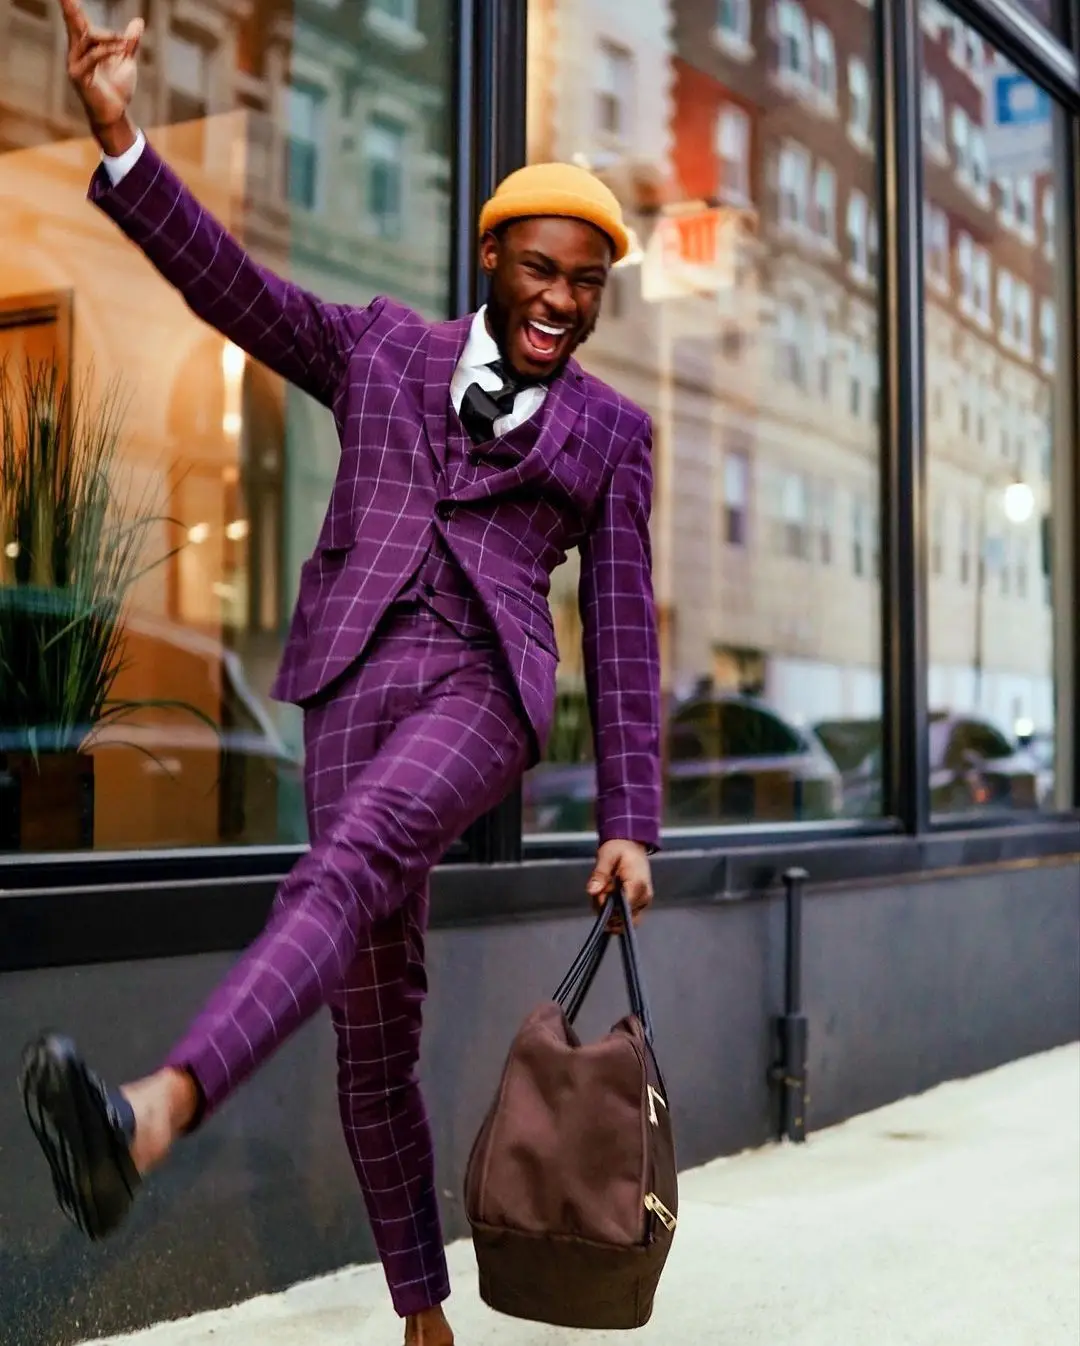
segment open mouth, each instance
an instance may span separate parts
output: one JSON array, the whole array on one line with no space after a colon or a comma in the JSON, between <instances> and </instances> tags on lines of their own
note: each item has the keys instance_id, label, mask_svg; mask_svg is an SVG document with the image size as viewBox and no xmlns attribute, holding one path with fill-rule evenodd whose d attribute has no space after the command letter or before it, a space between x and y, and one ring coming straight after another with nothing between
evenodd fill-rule
<instances>
[{"instance_id":1,"label":"open mouth","mask_svg":"<svg viewBox=\"0 0 1080 1346\"><path fill-rule=\"evenodd\" d=\"M537 363L548 363L556 357L570 329L564 326L559 326L533 320L526 320L522 327L525 345L529 357Z\"/></svg>"}]
</instances>

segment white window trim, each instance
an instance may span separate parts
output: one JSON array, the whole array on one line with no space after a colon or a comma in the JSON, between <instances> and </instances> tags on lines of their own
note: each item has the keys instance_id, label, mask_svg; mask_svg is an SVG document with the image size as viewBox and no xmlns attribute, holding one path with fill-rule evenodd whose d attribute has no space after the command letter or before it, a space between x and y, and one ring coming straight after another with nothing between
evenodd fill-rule
<instances>
[{"instance_id":1,"label":"white window trim","mask_svg":"<svg viewBox=\"0 0 1080 1346\"><path fill-rule=\"evenodd\" d=\"M777 165L777 184L780 208L778 218L782 229L804 235L808 231L810 222L810 201L813 188L812 159L809 151L801 144L793 140L787 140L781 145ZM796 176L801 185L801 218L792 219L785 213L789 192L786 185L785 165L789 163L799 165L803 171Z\"/></svg>"},{"instance_id":2,"label":"white window trim","mask_svg":"<svg viewBox=\"0 0 1080 1346\"><path fill-rule=\"evenodd\" d=\"M854 189L849 195L845 219L845 243L851 252L847 261L848 272L857 280L864 283L870 279L870 220L871 208L869 198L858 189ZM856 247L850 248L854 240Z\"/></svg>"},{"instance_id":3,"label":"white window trim","mask_svg":"<svg viewBox=\"0 0 1080 1346\"><path fill-rule=\"evenodd\" d=\"M1053 260L1056 253L1056 198L1053 184L1049 184L1044 187L1039 207L1041 226L1043 237L1043 254L1049 260Z\"/></svg>"},{"instance_id":4,"label":"white window trim","mask_svg":"<svg viewBox=\"0 0 1080 1346\"><path fill-rule=\"evenodd\" d=\"M818 163L814 169L811 190L811 211L810 228L817 239L833 254L837 251L837 227L838 181L836 170L828 163L823 161ZM821 199L819 195L820 184L827 181L831 183L831 190L829 194L826 227L821 229L820 211Z\"/></svg>"},{"instance_id":5,"label":"white window trim","mask_svg":"<svg viewBox=\"0 0 1080 1346\"><path fill-rule=\"evenodd\" d=\"M943 295L950 293L950 268L951 256L948 215L944 210L928 201L924 219L924 242L926 258L926 283Z\"/></svg>"},{"instance_id":6,"label":"white window trim","mask_svg":"<svg viewBox=\"0 0 1080 1346\"><path fill-rule=\"evenodd\" d=\"M806 12L799 0L775 0L773 15L774 28L781 55L787 38L797 39L804 58L805 69L794 70L786 67L778 61L774 74L775 81L783 88L799 96L814 99L816 95L813 84L814 51L812 25Z\"/></svg>"},{"instance_id":7,"label":"white window trim","mask_svg":"<svg viewBox=\"0 0 1080 1346\"><path fill-rule=\"evenodd\" d=\"M613 66L621 66L626 82L625 97L621 97L616 90L616 97L624 125L616 131L610 131L600 125L599 116L599 100L603 91L598 84L594 84L594 132L596 143L607 147L616 146L621 147L632 143L635 133L636 111L634 101L636 72L634 51L621 43L602 34L597 37L595 51L599 70L599 62L606 61L608 56L615 58Z\"/></svg>"},{"instance_id":8,"label":"white window trim","mask_svg":"<svg viewBox=\"0 0 1080 1346\"><path fill-rule=\"evenodd\" d=\"M973 315L975 319L984 330L991 331L993 324L993 299L990 255L986 249L976 245L973 251Z\"/></svg>"},{"instance_id":9,"label":"white window trim","mask_svg":"<svg viewBox=\"0 0 1080 1346\"><path fill-rule=\"evenodd\" d=\"M835 36L826 23L815 19L811 24L811 82L819 109L828 115L838 114L839 81L838 58ZM830 76L830 88L822 89L818 82L818 75L823 68L827 68Z\"/></svg>"},{"instance_id":10,"label":"white window trim","mask_svg":"<svg viewBox=\"0 0 1080 1346\"><path fill-rule=\"evenodd\" d=\"M738 8L741 19L740 32L734 33L722 26L719 17L719 5L717 9L717 21L713 27L712 34L714 43L730 57L742 63L750 63L755 57L756 53L752 43L752 19L751 0L733 0Z\"/></svg>"},{"instance_id":11,"label":"white window trim","mask_svg":"<svg viewBox=\"0 0 1080 1346\"><path fill-rule=\"evenodd\" d=\"M413 0L410 6L411 12L411 20L402 20L387 14L369 1L366 10L364 20L366 26L370 31L388 44L406 52L421 50L427 43L427 36L417 27L417 2Z\"/></svg>"},{"instance_id":12,"label":"white window trim","mask_svg":"<svg viewBox=\"0 0 1080 1346\"><path fill-rule=\"evenodd\" d=\"M949 148L948 143L949 121L943 90L940 81L927 74L924 78L922 91L924 112L923 121L923 141L926 152L939 165L946 166L949 161ZM932 123L925 114L933 101L935 117Z\"/></svg>"},{"instance_id":13,"label":"white window trim","mask_svg":"<svg viewBox=\"0 0 1080 1346\"><path fill-rule=\"evenodd\" d=\"M1017 348L1015 321L1016 315L1015 287L1016 283L1011 273L1004 269L999 269L997 277L996 298L999 342L1007 350L1012 351Z\"/></svg>"},{"instance_id":14,"label":"white window trim","mask_svg":"<svg viewBox=\"0 0 1080 1346\"><path fill-rule=\"evenodd\" d=\"M363 176L362 207L365 220L374 238L380 237L376 227L377 218L368 195L370 180L368 173L367 136L373 122L380 119L392 122L401 129L405 148L401 162L401 192L402 196L401 211L402 229L400 242L407 236L410 211L410 162L409 145L417 131L411 119L411 113L394 100L375 99L365 110L361 134L364 167Z\"/></svg>"},{"instance_id":15,"label":"white window trim","mask_svg":"<svg viewBox=\"0 0 1080 1346\"><path fill-rule=\"evenodd\" d=\"M752 204L750 174L751 122L748 112L737 104L728 102L722 105L717 118L715 132L715 151L721 170L718 194L720 200L727 204L747 206ZM738 128L737 136L739 144L738 169L738 182L729 182L723 168L734 161L724 151L724 135L726 126Z\"/></svg>"},{"instance_id":16,"label":"white window trim","mask_svg":"<svg viewBox=\"0 0 1080 1346\"><path fill-rule=\"evenodd\" d=\"M1014 280L1015 330L1017 350L1028 360L1034 359L1034 304L1032 291L1029 285L1022 281Z\"/></svg>"},{"instance_id":17,"label":"white window trim","mask_svg":"<svg viewBox=\"0 0 1080 1346\"><path fill-rule=\"evenodd\" d=\"M1033 174L1022 174L1014 181L1014 207L1013 222L1015 230L1019 237L1029 244L1036 243L1037 229L1038 200L1035 185L1035 180ZM1020 205L1023 200L1027 210L1027 220L1021 218Z\"/></svg>"},{"instance_id":18,"label":"white window trim","mask_svg":"<svg viewBox=\"0 0 1080 1346\"><path fill-rule=\"evenodd\" d=\"M870 154L874 149L871 132L873 118L872 95L869 70L865 62L859 57L854 55L848 58L849 111L847 131L849 141L861 150ZM861 96L865 100L866 118L865 127L857 123L853 116L857 103L854 90L857 83L861 85ZM856 77L856 70L861 73Z\"/></svg>"}]
</instances>

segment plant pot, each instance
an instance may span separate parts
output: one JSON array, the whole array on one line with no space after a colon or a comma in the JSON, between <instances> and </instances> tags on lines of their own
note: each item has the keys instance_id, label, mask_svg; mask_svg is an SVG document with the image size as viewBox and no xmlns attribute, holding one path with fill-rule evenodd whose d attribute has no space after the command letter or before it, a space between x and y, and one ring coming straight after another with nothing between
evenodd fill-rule
<instances>
[{"instance_id":1,"label":"plant pot","mask_svg":"<svg viewBox=\"0 0 1080 1346\"><path fill-rule=\"evenodd\" d=\"M0 753L0 850L30 852L60 851L92 848L94 837L94 761L91 755L75 751L39 754L37 759L27 752Z\"/></svg>"}]
</instances>

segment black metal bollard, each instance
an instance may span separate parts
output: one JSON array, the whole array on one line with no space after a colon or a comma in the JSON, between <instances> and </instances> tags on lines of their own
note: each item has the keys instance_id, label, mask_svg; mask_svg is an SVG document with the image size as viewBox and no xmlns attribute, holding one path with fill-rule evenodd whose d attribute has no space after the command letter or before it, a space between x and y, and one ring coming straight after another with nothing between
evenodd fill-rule
<instances>
[{"instance_id":1,"label":"black metal bollard","mask_svg":"<svg viewBox=\"0 0 1080 1346\"><path fill-rule=\"evenodd\" d=\"M796 1143L805 1142L808 1095L807 1059L808 1053L808 1023L801 1006L802 958L802 919L803 887L808 877L807 870L792 867L782 875L785 888L785 1011L776 1021L780 1057L770 1073L771 1081L781 1089L781 1137Z\"/></svg>"}]
</instances>

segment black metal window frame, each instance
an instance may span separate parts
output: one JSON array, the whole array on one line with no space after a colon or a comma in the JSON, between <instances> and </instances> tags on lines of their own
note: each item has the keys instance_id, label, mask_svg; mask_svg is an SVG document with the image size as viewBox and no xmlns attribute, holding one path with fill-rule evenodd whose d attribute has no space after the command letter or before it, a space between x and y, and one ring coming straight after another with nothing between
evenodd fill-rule
<instances>
[{"instance_id":1,"label":"black metal window frame","mask_svg":"<svg viewBox=\"0 0 1080 1346\"><path fill-rule=\"evenodd\" d=\"M779 873L786 864L808 864L815 881L867 879L980 864L1013 863L1080 854L1080 719L1075 710L1080 637L1074 598L1080 567L1077 497L1080 414L1075 380L1063 380L1070 510L1060 512L1058 540L1067 550L1066 581L1054 597L1065 643L1055 656L1069 686L1057 703L1065 709L1070 812L970 821L931 820L927 771L926 457L923 397L922 159L919 0L876 0L875 83L880 145L882 432L883 742L887 815L869 824L779 825L704 829L667 834L661 864L686 873L689 890L718 875L716 891L738 889L737 874ZM77 927L56 944L43 926L75 900L87 921L109 890L135 899L143 886L164 886L155 903L157 952L233 946L264 906L269 892L303 850L297 847L238 847L106 853L20 855L0 860L0 928L4 927L5 899L52 894L36 916L19 902L15 934L56 949L77 938ZM451 287L452 312L467 313L484 299L476 262L475 220L480 206L503 175L524 163L526 154L527 0L456 0ZM1080 184L1080 0L1065 0L1067 44L1052 37L1011 0L947 0L951 9L991 41L1008 59L1048 88L1063 109L1058 167L1066 248L1061 263L1070 350L1079 352L1080 270L1077 259ZM461 888L460 910L471 920L496 907L471 895L483 870L495 902L508 880L495 867L524 861L526 870L551 871L527 862L565 860L575 874L596 846L593 837L523 836L520 790L476 825L445 859L449 886ZM516 882L536 887L515 868Z\"/></svg>"},{"instance_id":2,"label":"black metal window frame","mask_svg":"<svg viewBox=\"0 0 1080 1346\"><path fill-rule=\"evenodd\" d=\"M929 789L926 464L924 372L920 0L875 0L875 86L879 134L878 183L882 270L879 313L882 401L882 470L880 476L880 516L883 522L882 595L884 817L867 823L686 829L665 833L665 850L771 851L830 846L846 856L860 840L869 847L885 838L944 839L941 856L950 852L946 839L959 831L1011 829L1014 843L1026 832L1034 855L1059 844L1063 852L1076 851L1080 730L1075 717L1063 730L1069 735L1072 813L1010 819L991 812L977 820L931 819ZM1071 49L1009 0L946 0L947 5L1025 72L1047 87L1061 106L1064 127L1057 175L1071 208L1062 224L1068 235L1066 324L1075 357L1077 346L1077 117L1080 113L1080 0L1067 0L1066 26ZM520 793L485 818L474 839L472 859L489 862L585 856L595 844L591 837L549 839L522 835ZM502 78L525 87L526 0L502 3ZM503 173L525 162L524 108L517 125L502 120L495 162ZM1057 523L1071 556L1069 594L1055 593L1055 604L1071 607L1080 564L1075 508ZM1070 387L1064 440L1072 451L1070 499L1075 500L1080 446L1080 408ZM1075 705L1080 623L1071 620L1067 643L1071 658L1055 657L1071 685L1071 697L1058 698ZM917 846L921 864L933 864L934 847Z\"/></svg>"}]
</instances>

